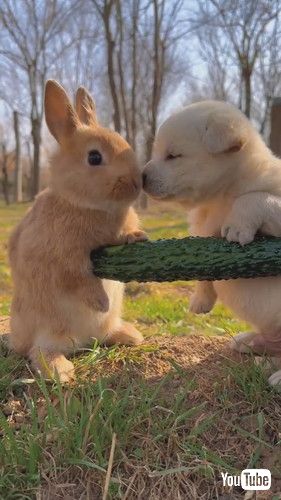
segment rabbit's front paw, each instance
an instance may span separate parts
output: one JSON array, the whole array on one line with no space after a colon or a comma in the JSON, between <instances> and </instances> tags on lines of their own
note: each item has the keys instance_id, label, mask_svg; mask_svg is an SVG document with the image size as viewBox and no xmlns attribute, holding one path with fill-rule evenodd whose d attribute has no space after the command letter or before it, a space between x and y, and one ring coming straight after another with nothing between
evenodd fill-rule
<instances>
[{"instance_id":1,"label":"rabbit's front paw","mask_svg":"<svg viewBox=\"0 0 281 500\"><path fill-rule=\"evenodd\" d=\"M146 241L148 240L148 236L147 235L144 231L140 230L137 230L126 235L125 237L125 241L128 245L129 244L137 242Z\"/></svg>"},{"instance_id":2,"label":"rabbit's front paw","mask_svg":"<svg viewBox=\"0 0 281 500\"><path fill-rule=\"evenodd\" d=\"M66 383L70 382L75 379L74 366L72 362L67 359L64 355L60 353L52 352L43 348L38 347L32 349L29 354L29 357L32 362L32 367L44 377L48 379L58 378L61 383Z\"/></svg>"},{"instance_id":3,"label":"rabbit's front paw","mask_svg":"<svg viewBox=\"0 0 281 500\"><path fill-rule=\"evenodd\" d=\"M52 370L54 378L58 377L61 383L68 383L74 380L75 379L74 366L72 362L68 360L63 356L61 356L60 359L53 363Z\"/></svg>"},{"instance_id":4,"label":"rabbit's front paw","mask_svg":"<svg viewBox=\"0 0 281 500\"><path fill-rule=\"evenodd\" d=\"M243 224L243 221L234 220L234 219L229 218L222 227L221 232L221 236L226 239L230 242L238 242L241 246L251 243L254 239L256 232L256 227L253 225L248 224L248 225Z\"/></svg>"}]
</instances>

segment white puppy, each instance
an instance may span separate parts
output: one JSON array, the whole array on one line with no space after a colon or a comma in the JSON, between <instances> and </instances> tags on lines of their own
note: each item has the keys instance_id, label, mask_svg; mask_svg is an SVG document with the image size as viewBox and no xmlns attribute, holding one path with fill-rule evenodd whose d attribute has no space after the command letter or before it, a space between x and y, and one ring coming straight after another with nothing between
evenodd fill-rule
<instances>
[{"instance_id":1,"label":"white puppy","mask_svg":"<svg viewBox=\"0 0 281 500\"><path fill-rule=\"evenodd\" d=\"M281 161L272 154L246 117L232 105L223 102L205 101L188 106L170 117L161 126L156 137L152 159L146 166L143 176L145 190L149 195L158 200L178 201L189 210L191 235L225 237L229 241L236 241L243 245L252 242L257 231L274 236L281 236ZM254 325L255 332L242 333L233 338L232 347L242 352L253 351L281 357L281 277L208 282L199 282L191 302L191 310L197 313L208 312L214 304L217 297L243 319ZM281 369L270 377L269 382L273 385L281 383Z\"/></svg>"}]
</instances>

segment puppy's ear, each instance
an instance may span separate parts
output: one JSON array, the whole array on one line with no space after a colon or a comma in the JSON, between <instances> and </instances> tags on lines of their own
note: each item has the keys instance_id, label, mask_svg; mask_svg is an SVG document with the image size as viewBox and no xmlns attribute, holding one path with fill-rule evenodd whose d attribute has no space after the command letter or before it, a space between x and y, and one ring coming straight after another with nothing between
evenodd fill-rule
<instances>
[{"instance_id":1,"label":"puppy's ear","mask_svg":"<svg viewBox=\"0 0 281 500\"><path fill-rule=\"evenodd\" d=\"M214 113L208 117L204 134L204 142L209 153L213 154L226 153L234 153L240 151L246 141L246 135L242 122L224 114L216 114Z\"/></svg>"},{"instance_id":2,"label":"puppy's ear","mask_svg":"<svg viewBox=\"0 0 281 500\"><path fill-rule=\"evenodd\" d=\"M76 97L75 104L76 111L81 122L87 125L93 125L97 124L96 109L95 104L92 98L87 90L83 87L79 87L76 93Z\"/></svg>"},{"instance_id":3,"label":"puppy's ear","mask_svg":"<svg viewBox=\"0 0 281 500\"><path fill-rule=\"evenodd\" d=\"M45 114L46 122L50 132L54 136L58 143L62 143L66 139L72 135L79 125L79 120L64 89L54 80L48 80L45 89Z\"/></svg>"}]
</instances>

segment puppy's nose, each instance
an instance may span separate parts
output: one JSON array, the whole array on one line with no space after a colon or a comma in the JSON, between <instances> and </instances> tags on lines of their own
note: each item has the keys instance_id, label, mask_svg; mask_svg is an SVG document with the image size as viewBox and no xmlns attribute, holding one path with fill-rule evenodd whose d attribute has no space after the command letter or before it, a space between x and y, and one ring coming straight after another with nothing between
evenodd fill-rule
<instances>
[{"instance_id":1,"label":"puppy's nose","mask_svg":"<svg viewBox=\"0 0 281 500\"><path fill-rule=\"evenodd\" d=\"M143 186L144 188L147 178L147 173L144 172L142 175Z\"/></svg>"}]
</instances>

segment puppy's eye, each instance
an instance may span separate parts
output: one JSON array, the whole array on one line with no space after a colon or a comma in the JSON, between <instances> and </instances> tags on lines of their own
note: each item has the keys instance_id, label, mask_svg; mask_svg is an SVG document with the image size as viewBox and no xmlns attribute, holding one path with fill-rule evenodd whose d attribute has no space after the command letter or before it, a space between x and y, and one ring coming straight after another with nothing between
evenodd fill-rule
<instances>
[{"instance_id":1,"label":"puppy's eye","mask_svg":"<svg viewBox=\"0 0 281 500\"><path fill-rule=\"evenodd\" d=\"M170 153L166 156L166 160L171 160L176 159L182 157L182 155L180 154L174 154Z\"/></svg>"},{"instance_id":2,"label":"puppy's eye","mask_svg":"<svg viewBox=\"0 0 281 500\"><path fill-rule=\"evenodd\" d=\"M89 165L93 166L97 166L101 165L103 159L101 153L97 150L91 150L88 154L88 161Z\"/></svg>"}]
</instances>

